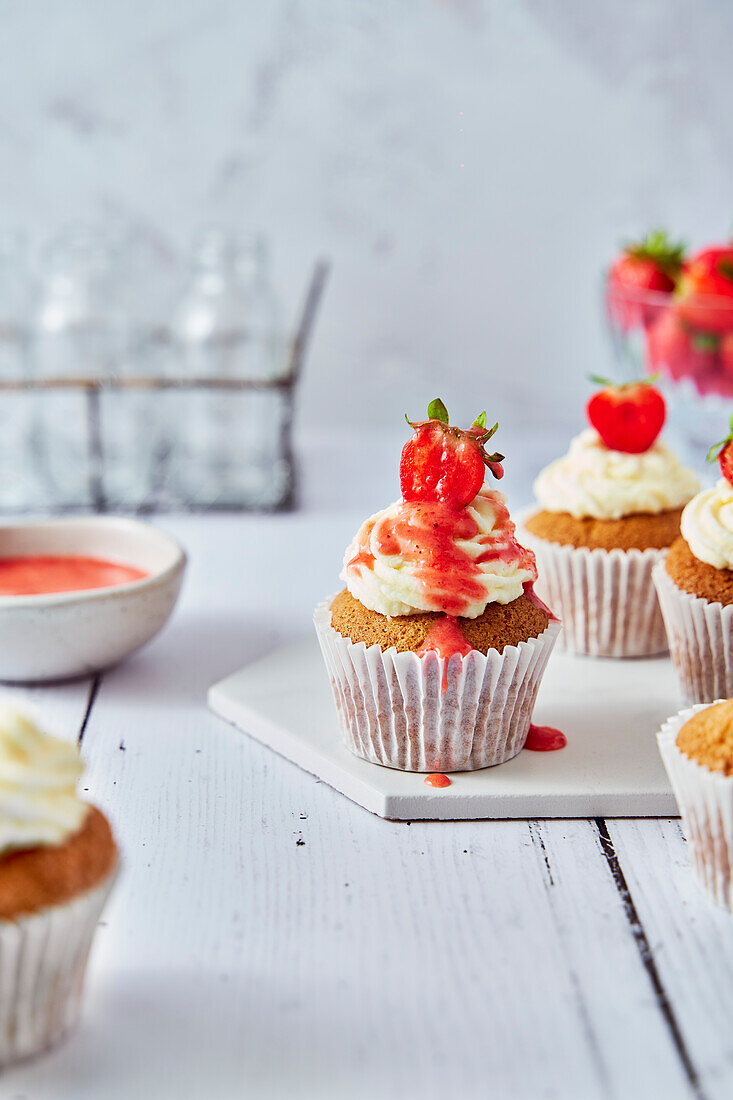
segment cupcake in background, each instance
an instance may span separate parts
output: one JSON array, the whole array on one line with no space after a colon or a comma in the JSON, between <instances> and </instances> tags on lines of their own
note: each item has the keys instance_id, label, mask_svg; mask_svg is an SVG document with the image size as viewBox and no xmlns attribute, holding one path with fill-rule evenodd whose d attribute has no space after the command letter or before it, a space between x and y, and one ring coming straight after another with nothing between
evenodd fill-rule
<instances>
[{"instance_id":1,"label":"cupcake in background","mask_svg":"<svg viewBox=\"0 0 733 1100\"><path fill-rule=\"evenodd\" d=\"M698 479L659 438L666 416L664 398L654 386L646 382L617 386L600 379L594 379L604 387L589 400L586 411L590 426L572 441L568 454L547 466L533 485L539 508L524 519L518 536L535 552L539 576L536 591L556 612L564 623L560 644L577 653L605 657L636 657L663 653L668 649L664 626L652 579L652 571L679 535L682 509L699 489Z\"/></svg>"},{"instance_id":2,"label":"cupcake in background","mask_svg":"<svg viewBox=\"0 0 733 1100\"><path fill-rule=\"evenodd\" d=\"M701 887L715 903L733 911L733 699L712 704L701 704L685 709L668 720L657 735L660 752L677 800L689 849L693 871Z\"/></svg>"},{"instance_id":3,"label":"cupcake in background","mask_svg":"<svg viewBox=\"0 0 733 1100\"><path fill-rule=\"evenodd\" d=\"M710 450L708 457L712 462L717 458L722 476L714 487L698 493L684 508L681 523L681 536L674 542L665 561L656 568L654 578L667 630L670 652L680 683L683 696L688 702L710 702L715 699L733 696L733 417L731 417L731 434Z\"/></svg>"},{"instance_id":4,"label":"cupcake in background","mask_svg":"<svg viewBox=\"0 0 733 1100\"><path fill-rule=\"evenodd\" d=\"M422 772L469 771L501 763L520 752L526 742L538 686L561 624L533 594L536 569L533 554L518 544L503 495L483 483L487 468L497 478L502 476L501 455L487 453L486 445L498 426L487 430L483 413L466 432L450 425L445 407L437 398L428 408L428 420L410 425L414 433L403 450L400 468L402 499L366 520L345 553L342 576L347 588L315 609L315 624L330 679L344 741L354 753L372 762L404 770Z\"/></svg>"},{"instance_id":5,"label":"cupcake in background","mask_svg":"<svg viewBox=\"0 0 733 1100\"><path fill-rule=\"evenodd\" d=\"M78 797L76 789L83 770L77 746L42 733L29 718L7 705L0 705L0 1066L38 1053L58 1040L78 1019L86 962L100 914L111 887L119 858L108 822L101 812Z\"/></svg>"}]
</instances>

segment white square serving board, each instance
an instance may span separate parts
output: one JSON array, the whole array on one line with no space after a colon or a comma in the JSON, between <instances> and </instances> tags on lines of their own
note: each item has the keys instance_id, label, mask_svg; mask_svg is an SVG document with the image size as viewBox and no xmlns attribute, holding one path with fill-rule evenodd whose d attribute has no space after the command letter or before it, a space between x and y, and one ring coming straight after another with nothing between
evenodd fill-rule
<instances>
[{"instance_id":1,"label":"white square serving board","mask_svg":"<svg viewBox=\"0 0 733 1100\"><path fill-rule=\"evenodd\" d=\"M624 816L677 816L676 804L658 753L655 734L664 720L680 708L677 686L669 658L622 660L583 658L555 652L549 661L535 709L534 721L563 729L569 741L564 750L546 753L525 750L506 764L469 773L453 773L450 787L436 789L426 785L422 774L401 772L369 763L353 755L341 742L330 685L315 636L274 651L211 687L208 703L216 713L376 815L396 820Z\"/></svg>"}]
</instances>

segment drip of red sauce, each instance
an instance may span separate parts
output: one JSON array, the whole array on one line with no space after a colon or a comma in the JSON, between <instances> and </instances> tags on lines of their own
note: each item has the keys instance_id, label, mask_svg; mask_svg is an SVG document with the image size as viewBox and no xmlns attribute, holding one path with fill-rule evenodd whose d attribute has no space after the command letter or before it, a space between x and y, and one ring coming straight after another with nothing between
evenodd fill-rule
<instances>
[{"instance_id":1,"label":"drip of red sauce","mask_svg":"<svg viewBox=\"0 0 733 1100\"><path fill-rule=\"evenodd\" d=\"M439 773L433 773L426 776L424 780L424 783L435 788L444 788L450 786L452 781L445 774Z\"/></svg>"},{"instance_id":2,"label":"drip of red sauce","mask_svg":"<svg viewBox=\"0 0 733 1100\"><path fill-rule=\"evenodd\" d=\"M445 615L435 621L422 644L416 652L418 657L423 657L429 652L435 652L444 662L442 680L442 693L447 690L447 674L449 658L455 655L465 656L472 652L472 648L461 631L456 618L450 615Z\"/></svg>"},{"instance_id":3,"label":"drip of red sauce","mask_svg":"<svg viewBox=\"0 0 733 1100\"><path fill-rule=\"evenodd\" d=\"M537 595L534 589L534 581L529 581L524 583L524 594L535 607L546 613L551 621L559 621L551 610Z\"/></svg>"},{"instance_id":4,"label":"drip of red sauce","mask_svg":"<svg viewBox=\"0 0 733 1100\"><path fill-rule=\"evenodd\" d=\"M435 595L447 615L460 615L471 602L485 598L485 590L478 580L479 571L471 558L458 544L459 540L471 540L478 534L478 524L466 509L456 510L442 503L404 502L399 507L395 516L384 521L377 530L378 549L381 554L398 557L405 563L413 566L415 577L423 590Z\"/></svg>"},{"instance_id":5,"label":"drip of red sauce","mask_svg":"<svg viewBox=\"0 0 733 1100\"><path fill-rule=\"evenodd\" d=\"M140 580L148 576L147 572L138 568L92 557L51 555L35 555L31 556L0 558L0 596L25 595L35 595L113 587Z\"/></svg>"},{"instance_id":6,"label":"drip of red sauce","mask_svg":"<svg viewBox=\"0 0 733 1100\"><path fill-rule=\"evenodd\" d=\"M524 747L529 750L541 752L556 751L564 748L567 744L567 737L559 730L549 726L539 726L531 723L527 740Z\"/></svg>"},{"instance_id":7,"label":"drip of red sauce","mask_svg":"<svg viewBox=\"0 0 733 1100\"><path fill-rule=\"evenodd\" d=\"M370 549L370 540L374 525L374 520L364 524L361 538L357 547L357 553L351 558L347 564L347 568L354 567L372 569L375 563L375 558Z\"/></svg>"}]
</instances>

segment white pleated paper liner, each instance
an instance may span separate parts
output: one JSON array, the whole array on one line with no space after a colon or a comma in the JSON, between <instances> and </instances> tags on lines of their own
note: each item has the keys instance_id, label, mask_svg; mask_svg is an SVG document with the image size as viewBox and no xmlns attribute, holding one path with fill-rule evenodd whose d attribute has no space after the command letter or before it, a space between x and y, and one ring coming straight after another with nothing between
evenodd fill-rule
<instances>
[{"instance_id":1,"label":"white pleated paper liner","mask_svg":"<svg viewBox=\"0 0 733 1100\"><path fill-rule=\"evenodd\" d=\"M677 586L662 563L654 570L654 580L665 622L671 658L677 675L684 700L693 703L709 703L716 699L733 697L733 607L711 602L686 592Z\"/></svg>"},{"instance_id":2,"label":"white pleated paper liner","mask_svg":"<svg viewBox=\"0 0 733 1100\"><path fill-rule=\"evenodd\" d=\"M676 745L676 739L682 726L697 712L712 704L702 703L683 710L665 722L657 736L660 753L677 801L696 879L709 897L717 904L733 912L733 778L711 770L686 756Z\"/></svg>"},{"instance_id":3,"label":"white pleated paper liner","mask_svg":"<svg viewBox=\"0 0 733 1100\"><path fill-rule=\"evenodd\" d=\"M330 679L344 742L355 754L371 762L406 771L425 772L470 771L502 763L519 753L526 740L540 682L562 624L552 621L540 637L484 655L476 651L446 660L431 652L425 656L353 642L343 637L331 626L331 598L316 607L314 621Z\"/></svg>"},{"instance_id":4,"label":"white pleated paper liner","mask_svg":"<svg viewBox=\"0 0 733 1100\"><path fill-rule=\"evenodd\" d=\"M620 658L658 655L667 651L667 640L660 608L652 580L653 568L666 555L666 550L579 548L554 543L537 537L522 524L517 527L518 541L534 551L537 560L538 578L535 587L537 594L563 622L563 630L558 647L583 655Z\"/></svg>"},{"instance_id":5,"label":"white pleated paper liner","mask_svg":"<svg viewBox=\"0 0 733 1100\"><path fill-rule=\"evenodd\" d=\"M87 960L97 924L115 877L114 870L99 886L67 902L12 921L0 921L0 1067L39 1053L59 1040L77 1021L80 1012L83 983Z\"/></svg>"}]
</instances>

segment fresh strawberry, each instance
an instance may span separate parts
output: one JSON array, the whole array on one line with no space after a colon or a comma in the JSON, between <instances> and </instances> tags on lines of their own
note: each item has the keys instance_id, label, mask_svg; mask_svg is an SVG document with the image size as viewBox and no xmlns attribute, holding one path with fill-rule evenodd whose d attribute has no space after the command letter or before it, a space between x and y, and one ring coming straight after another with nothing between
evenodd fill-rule
<instances>
[{"instance_id":1,"label":"fresh strawberry","mask_svg":"<svg viewBox=\"0 0 733 1100\"><path fill-rule=\"evenodd\" d=\"M587 419L609 449L629 453L642 453L652 446L662 429L667 414L663 395L648 381L618 385L601 378L593 377L592 381L599 383L605 387L591 397L586 407Z\"/></svg>"},{"instance_id":2,"label":"fresh strawberry","mask_svg":"<svg viewBox=\"0 0 733 1100\"><path fill-rule=\"evenodd\" d=\"M640 242L628 244L609 270L609 283L637 290L647 290L670 291L674 289L678 277L682 270L684 259L685 246L679 243L672 244L664 231L655 230Z\"/></svg>"},{"instance_id":3,"label":"fresh strawberry","mask_svg":"<svg viewBox=\"0 0 733 1100\"><path fill-rule=\"evenodd\" d=\"M707 455L707 461L712 462L718 460L719 465L722 476L733 486L733 415L731 415L729 423L730 431L728 435L721 441L713 445Z\"/></svg>"},{"instance_id":4,"label":"fresh strawberry","mask_svg":"<svg viewBox=\"0 0 733 1100\"><path fill-rule=\"evenodd\" d=\"M704 249L685 264L675 299L675 307L679 316L689 325L704 332L717 333L733 331L733 246Z\"/></svg>"},{"instance_id":5,"label":"fresh strawberry","mask_svg":"<svg viewBox=\"0 0 733 1100\"><path fill-rule=\"evenodd\" d=\"M684 245L671 243L665 232L658 230L651 233L642 241L629 244L611 266L608 275L608 306L614 319L626 330L653 321L655 314L655 304L648 303L648 292L672 293L682 269L684 258Z\"/></svg>"},{"instance_id":6,"label":"fresh strawberry","mask_svg":"<svg viewBox=\"0 0 733 1100\"><path fill-rule=\"evenodd\" d=\"M502 454L486 454L485 445L498 429L498 424L487 430L485 412L481 413L469 430L463 430L450 426L448 413L442 401L436 397L428 407L428 420L414 423L405 418L415 433L403 448L400 466L400 479L404 501L443 502L457 509L465 507L482 488L487 466L496 478L503 476Z\"/></svg>"},{"instance_id":7,"label":"fresh strawberry","mask_svg":"<svg viewBox=\"0 0 733 1100\"><path fill-rule=\"evenodd\" d=\"M647 366L651 373L662 371L677 380L683 377L697 377L714 370L717 364L717 350L719 339L716 335L694 332L682 321L674 308L668 308L661 313L647 330L646 339Z\"/></svg>"}]
</instances>

